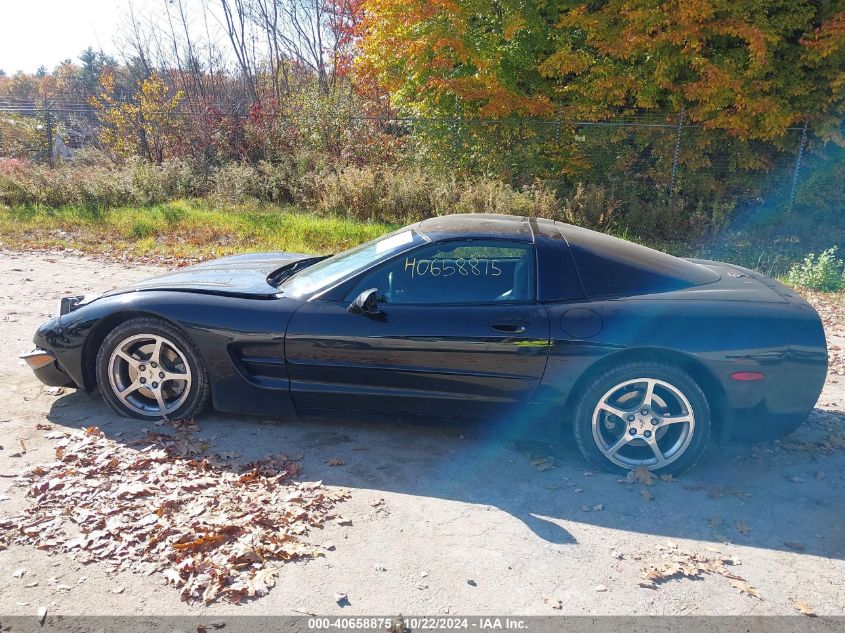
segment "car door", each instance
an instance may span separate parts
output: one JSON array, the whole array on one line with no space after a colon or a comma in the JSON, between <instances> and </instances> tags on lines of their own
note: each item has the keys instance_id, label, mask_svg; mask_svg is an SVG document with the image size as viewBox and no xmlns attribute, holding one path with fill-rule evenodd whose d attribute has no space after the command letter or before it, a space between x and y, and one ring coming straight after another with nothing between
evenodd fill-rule
<instances>
[{"instance_id":1,"label":"car door","mask_svg":"<svg viewBox=\"0 0 845 633\"><path fill-rule=\"evenodd\" d=\"M295 313L286 332L285 349L292 398L300 411L350 410L479 418L501 415L530 398L543 375L549 344L549 324L546 309L535 301L535 259L532 244L499 240L462 240L423 246L397 257L349 282L342 298L310 301ZM377 288L378 314L351 314L348 305L361 291Z\"/></svg>"}]
</instances>

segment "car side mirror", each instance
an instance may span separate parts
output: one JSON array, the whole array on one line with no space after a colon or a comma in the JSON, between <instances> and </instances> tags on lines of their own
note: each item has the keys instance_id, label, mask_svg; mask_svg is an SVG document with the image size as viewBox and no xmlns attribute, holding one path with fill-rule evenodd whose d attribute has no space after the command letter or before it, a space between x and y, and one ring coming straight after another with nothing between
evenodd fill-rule
<instances>
[{"instance_id":1,"label":"car side mirror","mask_svg":"<svg viewBox=\"0 0 845 633\"><path fill-rule=\"evenodd\" d=\"M363 314L376 315L380 313L376 297L378 290L377 288L372 288L362 291L347 308L348 312L355 314Z\"/></svg>"}]
</instances>

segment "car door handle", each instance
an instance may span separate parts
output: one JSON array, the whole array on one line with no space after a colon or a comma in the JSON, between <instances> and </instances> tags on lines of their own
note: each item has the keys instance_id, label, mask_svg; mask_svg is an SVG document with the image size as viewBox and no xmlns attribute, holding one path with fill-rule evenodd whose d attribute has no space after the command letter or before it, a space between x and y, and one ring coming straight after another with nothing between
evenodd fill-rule
<instances>
[{"instance_id":1,"label":"car door handle","mask_svg":"<svg viewBox=\"0 0 845 633\"><path fill-rule=\"evenodd\" d=\"M503 323L494 323L490 325L491 329L499 332L517 334L526 332L527 324L520 322L505 322Z\"/></svg>"}]
</instances>

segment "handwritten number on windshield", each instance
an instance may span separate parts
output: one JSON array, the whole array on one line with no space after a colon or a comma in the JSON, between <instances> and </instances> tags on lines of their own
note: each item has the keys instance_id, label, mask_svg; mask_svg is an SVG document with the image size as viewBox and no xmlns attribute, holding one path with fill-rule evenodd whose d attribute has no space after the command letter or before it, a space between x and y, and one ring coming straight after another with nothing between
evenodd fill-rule
<instances>
[{"instance_id":1,"label":"handwritten number on windshield","mask_svg":"<svg viewBox=\"0 0 845 633\"><path fill-rule=\"evenodd\" d=\"M480 258L434 259L419 259L405 257L404 272L413 278L426 276L439 277L449 277L455 275L466 277L492 276L497 277L503 273L498 265L499 261L495 259Z\"/></svg>"}]
</instances>

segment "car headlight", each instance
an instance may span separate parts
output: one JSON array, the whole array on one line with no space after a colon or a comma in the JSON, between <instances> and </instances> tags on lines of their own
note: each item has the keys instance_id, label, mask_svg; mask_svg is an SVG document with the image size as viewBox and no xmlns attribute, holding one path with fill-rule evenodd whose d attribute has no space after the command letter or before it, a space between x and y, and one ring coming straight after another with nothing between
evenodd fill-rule
<instances>
[{"instance_id":1,"label":"car headlight","mask_svg":"<svg viewBox=\"0 0 845 633\"><path fill-rule=\"evenodd\" d=\"M58 315L61 316L67 314L92 301L98 297L95 295L77 295L60 298L59 312Z\"/></svg>"}]
</instances>

